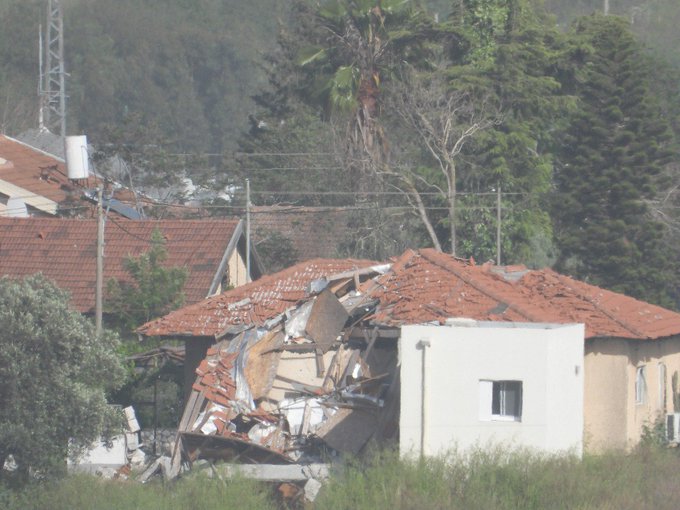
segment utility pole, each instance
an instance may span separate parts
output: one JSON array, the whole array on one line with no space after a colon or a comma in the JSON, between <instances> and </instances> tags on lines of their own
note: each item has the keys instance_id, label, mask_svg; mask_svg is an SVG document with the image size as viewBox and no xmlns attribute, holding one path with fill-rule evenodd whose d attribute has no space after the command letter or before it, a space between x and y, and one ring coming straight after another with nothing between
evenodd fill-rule
<instances>
[{"instance_id":1,"label":"utility pole","mask_svg":"<svg viewBox=\"0 0 680 510\"><path fill-rule=\"evenodd\" d=\"M497 230L496 234L497 256L496 265L499 266L501 265L501 188L500 183L497 188Z\"/></svg>"},{"instance_id":2,"label":"utility pole","mask_svg":"<svg viewBox=\"0 0 680 510\"><path fill-rule=\"evenodd\" d=\"M250 219L250 209L251 205L250 194L250 184L249 179L246 179L246 274L247 283L251 281L251 264L250 257L251 259L250 246L250 232L251 228Z\"/></svg>"},{"instance_id":3,"label":"utility pole","mask_svg":"<svg viewBox=\"0 0 680 510\"><path fill-rule=\"evenodd\" d=\"M48 0L47 13L47 26L45 56L45 70L40 74L44 76L44 86L41 104L41 114L45 127L60 135L64 144L66 133L66 101L64 55L63 12L61 5L61 0Z\"/></svg>"},{"instance_id":4,"label":"utility pole","mask_svg":"<svg viewBox=\"0 0 680 510\"><path fill-rule=\"evenodd\" d=\"M97 192L97 218L98 216L97 231L96 262L96 278L95 301L95 310L96 332L98 338L100 338L102 333L103 296L103 256L104 234L103 194L102 182L101 182Z\"/></svg>"}]
</instances>

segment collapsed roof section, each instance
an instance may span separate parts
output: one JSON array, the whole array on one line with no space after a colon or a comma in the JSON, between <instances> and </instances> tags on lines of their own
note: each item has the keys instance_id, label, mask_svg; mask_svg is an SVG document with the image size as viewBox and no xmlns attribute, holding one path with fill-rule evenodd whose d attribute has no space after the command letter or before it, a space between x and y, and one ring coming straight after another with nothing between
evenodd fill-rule
<instances>
[{"instance_id":1,"label":"collapsed roof section","mask_svg":"<svg viewBox=\"0 0 680 510\"><path fill-rule=\"evenodd\" d=\"M377 330L362 337L352 336L352 326L374 311L374 303L357 292L352 285L337 285L345 280L341 279L312 281L313 295L300 304L271 319L263 326L252 325L229 339L222 340L209 349L196 371L197 376L179 427L179 449L174 453L190 463L200 458L276 464L317 462L325 452L359 453L371 438L383 441L395 438L398 419L398 380L396 376L397 354L395 345L377 345Z\"/></svg>"},{"instance_id":2,"label":"collapsed roof section","mask_svg":"<svg viewBox=\"0 0 680 510\"><path fill-rule=\"evenodd\" d=\"M230 333L237 332L251 325L261 325L306 298L311 281L337 274L342 282L356 278L364 279L378 274L378 270L385 270L388 266L378 266L375 261L348 259L314 259L297 264L275 274L263 276L258 280L204 300L194 305L185 307L141 326L137 331L146 336L189 337L211 337L218 339Z\"/></svg>"}]
</instances>

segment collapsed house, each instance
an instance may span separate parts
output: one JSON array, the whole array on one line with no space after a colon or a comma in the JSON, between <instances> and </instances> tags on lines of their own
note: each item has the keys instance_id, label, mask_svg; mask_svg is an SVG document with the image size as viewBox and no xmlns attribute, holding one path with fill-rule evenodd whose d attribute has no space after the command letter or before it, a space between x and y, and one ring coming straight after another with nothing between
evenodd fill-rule
<instances>
[{"instance_id":1,"label":"collapsed house","mask_svg":"<svg viewBox=\"0 0 680 510\"><path fill-rule=\"evenodd\" d=\"M271 318L261 325L234 325L231 335L212 346L196 370L196 377L179 426L182 453L190 462L198 458L275 464L317 462L332 452L357 454L372 437L380 442L396 438L398 417L397 356L396 345L377 346L377 330L354 329L375 311L376 302L355 288L358 271L311 282L308 300ZM363 276L374 275L388 267L373 267L360 271ZM251 303L244 302L239 306L248 307Z\"/></svg>"},{"instance_id":2,"label":"collapsed house","mask_svg":"<svg viewBox=\"0 0 680 510\"><path fill-rule=\"evenodd\" d=\"M310 261L174 312L140 327L140 335L186 338L188 361L192 342L204 346L203 354L190 369L194 374L178 435L172 466L203 459L250 463L285 464L317 462L339 453L360 453L372 440L382 444L399 441L403 409L421 414L421 423L410 423L413 444L421 433L421 452L433 452L424 443L436 434L439 445L454 443L460 430L486 431L474 437L494 437L490 432L505 430L509 437L531 437L531 428L539 426L545 436L557 437L566 423L575 442L586 436L595 447L626 447L638 441L643 426L659 414L674 413L670 374L680 371L680 314L572 279L549 270L531 271L521 266L496 267L489 264L479 265L431 250L408 251L389 264L377 265L368 261L338 261L324 273L320 261ZM482 321L506 324L508 328L489 328L467 337L460 350L445 348L460 335L455 328L428 333L437 337L434 353L475 352L473 368L460 359L426 361L424 346L431 345L427 339L408 338L422 349L422 356L400 353L403 325L448 326L453 318L467 318L473 326ZM549 349L541 353L540 337L569 331L570 356L557 355ZM441 408L466 408L465 423L451 424ZM532 357L543 360L539 376L518 370L536 363L513 361ZM401 391L402 363L419 363L409 368L409 392ZM437 388L435 401L425 403L426 370L431 374L426 385ZM563 385L570 385L570 405L558 405ZM537 399L533 393L548 384L556 391ZM659 373L659 385L643 385L640 372L650 380ZM422 399L420 405L400 405L404 399ZM500 346L511 341L514 347L494 350L489 345ZM527 408L531 402L540 402L540 412ZM430 435L433 426L451 427ZM437 414L441 426L427 420ZM421 394L412 388L413 384L423 385ZM553 325L585 325L564 329ZM496 344L481 341L494 336ZM518 328L516 334L509 334L506 329ZM472 388L480 395L465 395ZM498 398L513 401L498 404Z\"/></svg>"}]
</instances>

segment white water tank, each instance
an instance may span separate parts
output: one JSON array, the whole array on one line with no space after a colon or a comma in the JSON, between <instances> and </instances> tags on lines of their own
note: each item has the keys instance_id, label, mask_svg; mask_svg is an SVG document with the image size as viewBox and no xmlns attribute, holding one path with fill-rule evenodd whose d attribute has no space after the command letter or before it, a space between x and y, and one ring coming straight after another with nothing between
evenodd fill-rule
<instances>
[{"instance_id":1,"label":"white water tank","mask_svg":"<svg viewBox=\"0 0 680 510\"><path fill-rule=\"evenodd\" d=\"M84 134L77 136L67 136L65 143L65 151L68 179L86 179L89 175L89 161L87 147L87 138Z\"/></svg>"}]
</instances>

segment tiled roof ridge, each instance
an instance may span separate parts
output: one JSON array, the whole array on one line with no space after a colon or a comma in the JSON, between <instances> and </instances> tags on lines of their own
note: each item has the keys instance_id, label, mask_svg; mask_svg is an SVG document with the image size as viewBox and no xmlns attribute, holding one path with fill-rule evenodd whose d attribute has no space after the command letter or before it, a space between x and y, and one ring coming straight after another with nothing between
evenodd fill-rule
<instances>
[{"instance_id":1,"label":"tiled roof ridge","mask_svg":"<svg viewBox=\"0 0 680 510\"><path fill-rule=\"evenodd\" d=\"M271 284L291 278L297 271L301 271L313 265L320 266L333 264L334 262L343 261L353 264L358 270L361 262L370 262L376 265L376 261L350 258L344 259L316 258L300 262L281 271L267 275L263 275L258 279L222 293L207 297L200 301L183 307L146 323L135 330L137 333L146 334L147 331L152 330L168 320L172 320L176 316L183 316L195 309L201 311L207 306L213 305L218 306L225 306L251 296L261 288ZM330 272L325 276L333 276L336 272Z\"/></svg>"},{"instance_id":2,"label":"tiled roof ridge","mask_svg":"<svg viewBox=\"0 0 680 510\"><path fill-rule=\"evenodd\" d=\"M558 273L550 268L545 268L539 271L547 276L551 276L563 284L567 284L569 289L573 291L578 298L582 299L590 304L599 311L628 331L639 338L652 338L648 335L643 333L639 330L622 319L613 314L603 307L593 299L584 293L577 290L578 285L584 285L604 292L618 294L614 292L600 287L576 280L568 276ZM627 298L635 301L641 304L649 306L650 304L638 300L630 296L622 295Z\"/></svg>"},{"instance_id":3,"label":"tiled roof ridge","mask_svg":"<svg viewBox=\"0 0 680 510\"><path fill-rule=\"evenodd\" d=\"M440 255L447 255L442 252L438 252L433 249L422 249L419 253L430 262L452 273L457 277L480 292L486 295L499 303L504 303L508 305L508 308L513 310L530 321L537 322L541 322L541 318L524 309L524 308L513 302L509 302L502 296L493 291L486 286L462 272L456 267L452 263L448 255L443 261L439 260L443 257L434 256L435 254ZM502 278L498 279L507 284ZM486 272L482 270L486 275Z\"/></svg>"}]
</instances>

